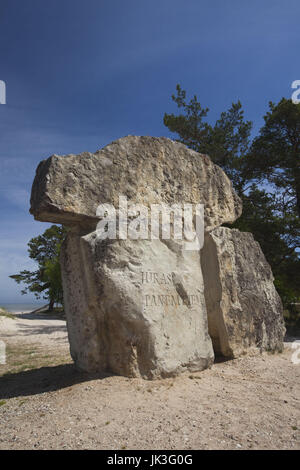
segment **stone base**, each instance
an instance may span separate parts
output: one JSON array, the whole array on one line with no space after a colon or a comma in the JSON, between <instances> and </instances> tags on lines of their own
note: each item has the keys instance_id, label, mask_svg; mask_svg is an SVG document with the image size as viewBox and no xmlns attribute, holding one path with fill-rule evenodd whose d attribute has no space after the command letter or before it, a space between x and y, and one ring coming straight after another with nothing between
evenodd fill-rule
<instances>
[{"instance_id":1,"label":"stone base","mask_svg":"<svg viewBox=\"0 0 300 470\"><path fill-rule=\"evenodd\" d=\"M285 332L282 303L273 283L274 278L271 269L264 256L259 245L254 239L251 233L240 232L239 230L220 227L206 234L204 246L201 253L201 261L204 280L206 305L208 314L209 333L212 338L215 354L230 357L235 357L248 352L252 347L260 350L281 351L283 347L283 339Z\"/></svg>"},{"instance_id":2,"label":"stone base","mask_svg":"<svg viewBox=\"0 0 300 470\"><path fill-rule=\"evenodd\" d=\"M151 241L121 240L99 240L95 232L82 237L73 233L69 234L62 248L61 259L65 305L71 354L76 365L79 369L90 372L110 372L130 377L142 377L150 379L177 375L183 371L200 371L212 365L214 356L211 340L208 334L208 329L199 251L185 251L180 242L155 240Z\"/></svg>"}]
</instances>

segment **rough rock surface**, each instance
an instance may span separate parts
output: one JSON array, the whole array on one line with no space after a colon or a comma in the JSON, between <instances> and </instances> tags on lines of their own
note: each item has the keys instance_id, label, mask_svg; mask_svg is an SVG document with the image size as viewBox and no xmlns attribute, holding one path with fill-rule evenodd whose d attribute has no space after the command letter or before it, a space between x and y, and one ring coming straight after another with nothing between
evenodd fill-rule
<instances>
[{"instance_id":1,"label":"rough rock surface","mask_svg":"<svg viewBox=\"0 0 300 470\"><path fill-rule=\"evenodd\" d=\"M200 260L200 251L185 251L181 241L145 240L100 240L95 231L97 221L96 210L100 203L109 203L118 208L120 195L126 196L129 202L142 203L148 207L154 203L185 203L204 204L205 228L209 230L225 222L233 222L241 214L241 203L225 173L205 155L200 155L181 144L162 138L128 136L116 141L94 154L84 153L79 155L53 156L39 164L32 189L31 212L37 220L66 224L72 229L63 245L61 258L65 305L71 354L77 366L85 371L111 371L122 375L152 378L175 375L184 370L201 370L211 365L214 359L211 340L208 334L207 317Z\"/></svg>"},{"instance_id":2,"label":"rough rock surface","mask_svg":"<svg viewBox=\"0 0 300 470\"><path fill-rule=\"evenodd\" d=\"M178 202L205 204L205 228L209 230L226 222L233 222L240 216L242 209L241 201L233 190L231 182L222 170L205 155L200 155L181 144L165 138L127 136L114 142L93 154L86 152L79 155L53 156L41 162L38 167L33 185L31 199L31 212L37 220L72 225L95 226L95 217L97 206L101 203L119 204L119 195L124 195L131 201L149 206L154 203L172 204Z\"/></svg>"},{"instance_id":3,"label":"rough rock surface","mask_svg":"<svg viewBox=\"0 0 300 470\"><path fill-rule=\"evenodd\" d=\"M252 348L258 348L262 350L281 351L283 347L283 339L285 331L282 312L281 300L274 286L272 271L263 254L259 245L254 239L252 234L229 228L220 227L206 234L201 256L201 261L204 280L206 305L208 315L209 333L212 339L215 353L230 357L237 357Z\"/></svg>"},{"instance_id":4,"label":"rough rock surface","mask_svg":"<svg viewBox=\"0 0 300 470\"><path fill-rule=\"evenodd\" d=\"M94 372L110 371L121 375L154 378L172 376L186 370L198 371L210 366L215 358L208 328L217 352L234 357L254 345L264 349L280 349L283 331L281 303L272 283L272 274L259 248L250 235L217 227L224 223L233 222L242 212L241 202L224 172L205 155L200 155L181 144L162 138L127 136L94 153L83 153L79 155L53 156L39 164L33 185L30 211L37 220L64 224L71 229L62 247L61 258L64 298L71 354L79 369ZM109 203L118 208L120 194L127 197L128 201L145 205L183 203L204 204L205 229L208 233L204 250L186 251L181 240L101 240L95 231L97 222L96 210L100 203ZM209 315L209 325L207 319L207 306ZM205 274L204 282L201 268Z\"/></svg>"},{"instance_id":5,"label":"rough rock surface","mask_svg":"<svg viewBox=\"0 0 300 470\"><path fill-rule=\"evenodd\" d=\"M111 240L101 241L94 232L82 237L72 233L66 239L62 252L62 271L71 355L79 368L88 371L110 371L125 376L151 378L173 376L184 370L198 371L208 367L213 363L214 355L211 340L208 334L206 311L203 292L203 281L200 266L199 252L182 250L182 243L155 241Z\"/></svg>"}]
</instances>

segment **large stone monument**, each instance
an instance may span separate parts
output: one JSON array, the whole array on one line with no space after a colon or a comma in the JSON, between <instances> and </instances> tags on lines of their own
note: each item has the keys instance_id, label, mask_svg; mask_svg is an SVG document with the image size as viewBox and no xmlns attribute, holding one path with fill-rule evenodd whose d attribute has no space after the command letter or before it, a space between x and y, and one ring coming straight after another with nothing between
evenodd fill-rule
<instances>
[{"instance_id":1,"label":"large stone monument","mask_svg":"<svg viewBox=\"0 0 300 470\"><path fill-rule=\"evenodd\" d=\"M233 357L253 348L276 350L281 348L284 331L281 302L274 288L270 269L252 236L220 227L224 223L233 223L241 213L241 202L224 172L205 155L201 155L176 142L163 138L129 136L118 140L95 153L86 152L79 155L53 156L39 164L33 185L30 210L37 220L64 224L70 229L62 248L61 259L65 306L71 354L78 368L91 372L108 371L126 376L151 378L173 376L185 370L197 371L209 367L214 361L214 352ZM96 230L99 217L97 209L100 204L109 204L118 207L120 194L130 203L141 204L150 209L155 204L204 204L205 243L203 249L186 250L184 241L179 239L124 239L118 232L115 238L100 239Z\"/></svg>"}]
</instances>

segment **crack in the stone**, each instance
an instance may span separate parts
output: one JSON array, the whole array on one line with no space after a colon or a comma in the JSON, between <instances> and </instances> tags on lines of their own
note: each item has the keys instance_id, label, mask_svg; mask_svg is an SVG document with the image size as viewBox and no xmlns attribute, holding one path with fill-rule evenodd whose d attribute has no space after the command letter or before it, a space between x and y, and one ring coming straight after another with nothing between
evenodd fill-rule
<instances>
[{"instance_id":1,"label":"crack in the stone","mask_svg":"<svg viewBox=\"0 0 300 470\"><path fill-rule=\"evenodd\" d=\"M183 285L181 280L177 274L173 273L172 274L173 280L175 288L178 294L182 299L185 305L187 305L190 307L191 307L191 303L187 292Z\"/></svg>"}]
</instances>

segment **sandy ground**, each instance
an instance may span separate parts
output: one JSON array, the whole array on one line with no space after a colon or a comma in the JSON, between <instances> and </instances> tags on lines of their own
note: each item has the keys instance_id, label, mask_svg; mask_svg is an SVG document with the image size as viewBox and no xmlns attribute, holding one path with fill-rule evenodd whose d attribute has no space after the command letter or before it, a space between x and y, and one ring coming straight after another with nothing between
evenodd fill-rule
<instances>
[{"instance_id":1,"label":"sandy ground","mask_svg":"<svg viewBox=\"0 0 300 470\"><path fill-rule=\"evenodd\" d=\"M174 379L147 381L114 376L92 377L75 371L69 354L65 322L57 318L51 319L44 315L21 314L16 320L0 317L0 339L7 343L7 363L0 366L0 449L264 449L299 449L300 407L299 385L300 365L292 362L291 358L294 351L288 342L282 354L259 354L230 361L216 363L210 370L192 374L187 373Z\"/></svg>"},{"instance_id":2,"label":"sandy ground","mask_svg":"<svg viewBox=\"0 0 300 470\"><path fill-rule=\"evenodd\" d=\"M66 322L58 316L44 314L40 313L22 312L17 312L12 315L16 316L14 321L9 318L0 316L0 338L9 344L15 340L20 344L28 344L37 343L41 346L52 349L63 349L65 352L68 348L68 343Z\"/></svg>"}]
</instances>

